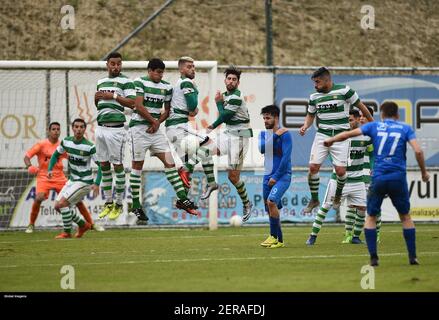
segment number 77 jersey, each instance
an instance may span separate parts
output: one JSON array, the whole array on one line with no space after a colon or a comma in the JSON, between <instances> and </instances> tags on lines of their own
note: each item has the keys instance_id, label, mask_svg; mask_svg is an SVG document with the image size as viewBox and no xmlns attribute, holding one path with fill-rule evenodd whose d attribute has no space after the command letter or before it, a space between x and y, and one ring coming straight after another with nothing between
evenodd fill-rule
<instances>
[{"instance_id":1,"label":"number 77 jersey","mask_svg":"<svg viewBox=\"0 0 439 320\"><path fill-rule=\"evenodd\" d=\"M363 134L371 137L374 149L375 163L374 162L373 176L389 175L390 174L397 176L402 174L406 175L406 158L407 142L417 138L411 126L403 123L388 119L386 119L382 122L370 122L360 127Z\"/></svg>"}]
</instances>

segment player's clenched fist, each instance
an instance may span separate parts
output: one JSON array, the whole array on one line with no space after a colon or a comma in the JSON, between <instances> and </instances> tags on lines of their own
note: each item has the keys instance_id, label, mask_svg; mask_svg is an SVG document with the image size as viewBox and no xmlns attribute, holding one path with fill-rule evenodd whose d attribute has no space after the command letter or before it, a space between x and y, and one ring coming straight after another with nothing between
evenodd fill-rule
<instances>
[{"instance_id":1,"label":"player's clenched fist","mask_svg":"<svg viewBox=\"0 0 439 320\"><path fill-rule=\"evenodd\" d=\"M330 139L325 139L327 140L324 140L323 144L325 147L329 147L333 145L334 141Z\"/></svg>"},{"instance_id":2,"label":"player's clenched fist","mask_svg":"<svg viewBox=\"0 0 439 320\"><path fill-rule=\"evenodd\" d=\"M428 182L430 178L430 176L427 172L423 174L422 173L422 178L423 182Z\"/></svg>"},{"instance_id":3,"label":"player's clenched fist","mask_svg":"<svg viewBox=\"0 0 439 320\"><path fill-rule=\"evenodd\" d=\"M33 175L35 175L39 172L39 168L34 166L29 166L28 168L28 172Z\"/></svg>"},{"instance_id":4,"label":"player's clenched fist","mask_svg":"<svg viewBox=\"0 0 439 320\"><path fill-rule=\"evenodd\" d=\"M299 134L302 136L304 136L306 132L307 128L308 129L305 125L303 126L299 129Z\"/></svg>"},{"instance_id":5,"label":"player's clenched fist","mask_svg":"<svg viewBox=\"0 0 439 320\"><path fill-rule=\"evenodd\" d=\"M224 100L223 94L218 90L216 93L215 98L215 102L221 102L219 101L223 102Z\"/></svg>"}]
</instances>

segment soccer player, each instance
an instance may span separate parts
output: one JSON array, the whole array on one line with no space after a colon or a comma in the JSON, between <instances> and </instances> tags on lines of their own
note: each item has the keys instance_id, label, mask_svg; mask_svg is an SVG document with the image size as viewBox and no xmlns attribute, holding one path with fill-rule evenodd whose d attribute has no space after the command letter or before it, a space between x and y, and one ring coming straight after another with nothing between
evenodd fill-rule
<instances>
[{"instance_id":1,"label":"soccer player","mask_svg":"<svg viewBox=\"0 0 439 320\"><path fill-rule=\"evenodd\" d=\"M397 121L399 117L398 105L391 101L382 103L380 110L381 122L371 122L351 131L341 133L324 141L324 145L329 147L335 142L342 141L363 134L371 137L374 147L374 155L375 159L371 185L367 202L367 216L364 230L369 253L371 266L378 266L376 222L376 215L381 212L381 206L384 198L387 194L398 212L403 228L403 234L407 248L410 265L419 265L416 254L415 226L409 214L410 210L409 192L406 177L406 143L410 144L414 151L416 159L421 171L422 181L427 182L430 176L426 169L423 152L418 143L414 132L411 126Z\"/></svg>"},{"instance_id":2,"label":"soccer player","mask_svg":"<svg viewBox=\"0 0 439 320\"><path fill-rule=\"evenodd\" d=\"M373 166L374 159L373 156L373 146L371 143L370 147L366 151L364 158L364 170L363 168L364 181L366 185L366 189L368 192L370 185L371 181L371 177ZM377 220L376 222L377 238L377 242L380 243L380 233L382 220L381 219L381 212L376 215ZM361 118L360 116L360 121L361 125L365 125L364 124L369 122L365 116L360 112ZM367 107L371 115L373 116L374 112L373 108L368 106Z\"/></svg>"},{"instance_id":3,"label":"soccer player","mask_svg":"<svg viewBox=\"0 0 439 320\"><path fill-rule=\"evenodd\" d=\"M265 128L268 130L260 132L258 144L260 152L265 155L264 164L265 170L263 184L263 197L265 205L265 211L268 212L270 225L270 236L259 245L269 248L277 248L284 247L279 211L282 207L281 200L283 195L290 186L292 175L291 165L292 149L292 137L287 129L279 127L279 119L280 109L275 105L270 105L262 108L261 113L263 117Z\"/></svg>"},{"instance_id":4,"label":"soccer player","mask_svg":"<svg viewBox=\"0 0 439 320\"><path fill-rule=\"evenodd\" d=\"M32 233L40 210L41 203L48 198L49 192L52 189L59 193L67 181L67 180L63 172L63 165L61 160L68 157L66 155L62 156L58 162L54 165L53 172L53 178L49 181L47 177L47 170L50 158L60 143L59 139L60 133L60 124L57 122L53 122L49 124L48 131L48 138L37 143L29 150L27 152L24 158L24 162L30 174L37 175L36 192L36 197L32 206L30 218L30 222L25 232L28 233ZM91 215L82 201L77 203L77 207L88 223L92 225L95 230L100 231L104 231L103 227L94 224ZM31 159L36 155L38 159L38 167L32 166Z\"/></svg>"},{"instance_id":5,"label":"soccer player","mask_svg":"<svg viewBox=\"0 0 439 320\"><path fill-rule=\"evenodd\" d=\"M173 88L169 116L166 120L165 124L166 128L166 135L175 148L178 155L183 165L179 165L179 173L186 188L190 189L190 176L192 171L185 169L184 164L187 164L189 158L186 151L181 148L181 141L189 134L201 137L200 146L197 151L201 158L203 169L209 185L212 189L217 188L214 173L214 166L211 151L203 146L209 142L209 136L203 136L193 129L189 127L189 116L195 116L198 112L198 90L194 82L195 72L194 59L190 57L181 57L178 62L179 71L181 76ZM193 166L189 168L193 171Z\"/></svg>"},{"instance_id":6,"label":"soccer player","mask_svg":"<svg viewBox=\"0 0 439 320\"><path fill-rule=\"evenodd\" d=\"M363 172L365 151L371 146L370 137L359 136L349 140L349 154L347 170L347 177L346 184L342 192L342 199L347 199L348 210L347 210L345 226L345 237L342 243L362 244L362 242L359 237L363 229L366 209L366 190ZM335 170L334 170L327 188L323 204L319 209L314 221L311 234L306 242L307 245L314 245L327 213L330 209L332 205L332 201L337 187ZM349 121L351 129L359 128L360 123L360 114L358 110L354 109L349 112Z\"/></svg>"},{"instance_id":7,"label":"soccer player","mask_svg":"<svg viewBox=\"0 0 439 320\"><path fill-rule=\"evenodd\" d=\"M122 55L116 51L108 55L106 64L108 72L108 76L98 81L95 96L95 102L98 112L97 120L98 126L96 130L96 143L97 159L100 163L103 176L102 183L102 187L106 202L103 210L99 215L99 219L108 216L112 220L117 219L122 212L122 207L123 194L125 190L125 173L123 165L123 158L127 133L124 124L126 120L124 112L124 108L134 109L134 102L136 95L135 89L133 81L121 73L122 63ZM115 203L113 203L113 175L111 171L111 163L115 172Z\"/></svg>"},{"instance_id":8,"label":"soccer player","mask_svg":"<svg viewBox=\"0 0 439 320\"><path fill-rule=\"evenodd\" d=\"M239 89L241 71L232 66L224 70L226 91L222 93L218 91L215 97L216 104L219 112L219 117L212 124L207 127L207 134L223 123L227 125L224 133L219 133L216 142L210 141L206 144L206 148L211 150L212 154L220 155L228 155L228 179L235 187L240 197L243 204L243 213L242 218L244 222L250 219L252 204L248 198L246 187L244 182L240 180L240 173L242 169L244 159L248 149L249 139L253 136L253 132L250 126L250 117L245 103L244 96ZM189 159L187 166L192 170L196 163L202 159L200 156L204 151L199 151ZM201 197L201 199L207 199L210 195L212 191L218 189L218 184L209 184L206 191Z\"/></svg>"},{"instance_id":9,"label":"soccer player","mask_svg":"<svg viewBox=\"0 0 439 320\"><path fill-rule=\"evenodd\" d=\"M317 115L317 130L311 150L308 180L311 193L311 199L304 211L307 214L320 205L318 196L319 182L319 172L321 165L329 154L337 176L337 186L333 201L333 206L336 210L340 206L341 194L347 178L346 171L349 143L348 141L339 142L330 147L325 147L322 142L327 138L335 135L341 132L349 130L349 111L351 106L357 107L366 117L370 121L374 121L365 105L361 102L356 92L346 85L338 84L333 83L329 70L325 67L321 67L313 73L311 79L313 80L316 93L311 94L308 104L308 109L304 124L300 129L299 134L303 136L314 121Z\"/></svg>"},{"instance_id":10,"label":"soccer player","mask_svg":"<svg viewBox=\"0 0 439 320\"><path fill-rule=\"evenodd\" d=\"M150 154L160 159L164 165L166 177L173 187L177 195L178 199L176 204L177 208L181 208L194 215L198 214L192 201L187 198L187 192L184 187L183 183L176 169L166 136L160 129L160 124L165 121L169 114L169 107L172 95L172 86L167 82L162 80L165 68L164 62L160 59L154 58L149 61L147 68L148 75L135 79L134 83L136 88L137 96L135 102L135 110L129 124L132 147L132 169L130 177L130 183L132 191L133 205L133 213L137 216L139 220L148 220L141 206L139 196L139 192L141 181L141 175L146 151L150 149ZM166 105L165 112L161 112L164 103Z\"/></svg>"},{"instance_id":11,"label":"soccer player","mask_svg":"<svg viewBox=\"0 0 439 320\"><path fill-rule=\"evenodd\" d=\"M56 198L55 209L61 213L63 221L64 231L54 238L59 239L71 238L72 221L78 224L79 228L74 238L80 238L87 231L91 228L91 224L80 217L71 207L81 200L92 190L95 198L99 193L99 186L101 178L100 168L94 184L93 179L91 165L91 160L96 161L96 150L93 143L84 138L84 133L87 125L83 119L77 118L72 122L72 128L74 135L63 139L56 149L50 159L47 176L49 180L53 178L53 169L58 160L63 154L68 153L69 180L64 186Z\"/></svg>"}]
</instances>

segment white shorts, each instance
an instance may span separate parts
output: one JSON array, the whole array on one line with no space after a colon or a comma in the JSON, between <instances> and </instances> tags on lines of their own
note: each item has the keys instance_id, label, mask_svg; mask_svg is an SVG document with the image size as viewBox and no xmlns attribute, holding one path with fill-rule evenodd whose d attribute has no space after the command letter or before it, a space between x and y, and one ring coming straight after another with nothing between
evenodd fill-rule
<instances>
[{"instance_id":1,"label":"white shorts","mask_svg":"<svg viewBox=\"0 0 439 320\"><path fill-rule=\"evenodd\" d=\"M367 199L367 194L365 184L364 182L356 182L352 183L345 183L342 193L342 203L346 199L348 206L359 206L366 207L367 202L366 197ZM327 188L325 196L324 203L331 204L332 206L332 199L335 195L337 186L337 181L333 179L330 179Z\"/></svg>"},{"instance_id":2,"label":"white shorts","mask_svg":"<svg viewBox=\"0 0 439 320\"><path fill-rule=\"evenodd\" d=\"M221 155L227 155L227 165L228 169L235 170L241 170L244 162L244 158L248 150L249 144L249 137L242 137L224 133L225 132L221 132L217 134L216 146L219 150Z\"/></svg>"},{"instance_id":3,"label":"white shorts","mask_svg":"<svg viewBox=\"0 0 439 320\"><path fill-rule=\"evenodd\" d=\"M174 147L178 155L181 159L187 153L181 147L181 142L188 134L192 134L199 137L200 143L202 143L207 137L207 136L190 127L188 123L182 123L184 124L179 124L175 126L166 127L166 135L170 142Z\"/></svg>"},{"instance_id":4,"label":"white shorts","mask_svg":"<svg viewBox=\"0 0 439 320\"><path fill-rule=\"evenodd\" d=\"M149 126L145 125L138 125L130 128L129 131L131 143L131 152L133 161L144 161L146 152L150 149L150 154L153 155L159 153L165 153L170 152L170 150L167 138L163 131L159 127L159 130L152 134L146 132Z\"/></svg>"},{"instance_id":5,"label":"white shorts","mask_svg":"<svg viewBox=\"0 0 439 320\"><path fill-rule=\"evenodd\" d=\"M125 127L116 128L97 126L95 133L95 137L96 143L95 142L97 160L100 162L109 162L113 164L122 164L125 150L125 146L127 134Z\"/></svg>"},{"instance_id":6,"label":"white shorts","mask_svg":"<svg viewBox=\"0 0 439 320\"><path fill-rule=\"evenodd\" d=\"M57 196L56 201L60 201L63 198L67 199L70 205L71 206L75 205L79 202L89 193L91 189L91 185L80 181L74 181L68 180L68 181Z\"/></svg>"},{"instance_id":7,"label":"white shorts","mask_svg":"<svg viewBox=\"0 0 439 320\"><path fill-rule=\"evenodd\" d=\"M337 166L346 167L348 159L349 153L349 147L350 143L349 139L341 142L336 142L330 147L325 147L322 142L330 137L318 132L317 132L315 136L311 151L310 159L309 164L322 164L330 153L332 165Z\"/></svg>"}]
</instances>

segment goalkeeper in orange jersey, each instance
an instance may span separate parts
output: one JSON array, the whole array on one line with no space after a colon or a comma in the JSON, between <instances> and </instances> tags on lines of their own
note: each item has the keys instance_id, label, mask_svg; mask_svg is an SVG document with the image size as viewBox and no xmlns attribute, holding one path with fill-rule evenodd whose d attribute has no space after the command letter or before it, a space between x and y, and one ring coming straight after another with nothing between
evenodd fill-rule
<instances>
[{"instance_id":1,"label":"goalkeeper in orange jersey","mask_svg":"<svg viewBox=\"0 0 439 320\"><path fill-rule=\"evenodd\" d=\"M67 158L67 153L61 156L53 169L53 178L49 181L47 177L47 172L50 159L53 154L60 143L59 139L60 133L60 124L57 122L53 122L49 124L48 133L48 139L40 141L34 145L31 149L27 151L25 156L24 161L29 173L37 176L36 193L35 201L32 206L29 224L25 232L29 234L33 232L36 219L40 210L41 203L48 198L49 192L52 189L59 193L64 186L67 180L63 172L63 165L61 160ZM77 203L77 207L87 222L91 224L93 229L97 231L104 231L104 227L94 224L91 215L82 201ZM31 159L36 155L38 159L38 167L32 166Z\"/></svg>"}]
</instances>

